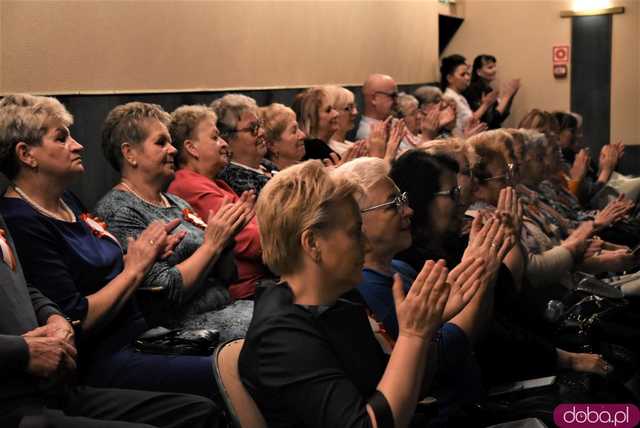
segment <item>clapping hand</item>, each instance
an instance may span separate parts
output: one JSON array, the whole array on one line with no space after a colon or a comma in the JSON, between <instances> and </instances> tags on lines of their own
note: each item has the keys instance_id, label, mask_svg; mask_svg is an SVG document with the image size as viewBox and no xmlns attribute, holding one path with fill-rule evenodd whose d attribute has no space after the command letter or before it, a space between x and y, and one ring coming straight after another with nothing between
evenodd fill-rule
<instances>
[{"instance_id":1,"label":"clapping hand","mask_svg":"<svg viewBox=\"0 0 640 428\"><path fill-rule=\"evenodd\" d=\"M215 248L222 249L226 244L228 240L234 236L244 227L254 214L253 203L248 203L247 199L255 200L255 195L249 198L245 195L245 199L240 199L232 203L225 197L222 206L215 214L210 210L203 244L211 245Z\"/></svg>"},{"instance_id":2,"label":"clapping hand","mask_svg":"<svg viewBox=\"0 0 640 428\"><path fill-rule=\"evenodd\" d=\"M132 269L145 274L160 256L167 256L171 255L173 249L185 234L181 234L169 240L169 232L175 228L179 223L180 219L176 219L166 224L158 220L151 223L136 239L128 236L127 252L124 258L125 264L125 270Z\"/></svg>"},{"instance_id":3,"label":"clapping hand","mask_svg":"<svg viewBox=\"0 0 640 428\"><path fill-rule=\"evenodd\" d=\"M590 160L589 152L585 149L581 149L576 156L573 164L570 171L570 175L572 180L579 182L583 180L586 174Z\"/></svg>"},{"instance_id":4,"label":"clapping hand","mask_svg":"<svg viewBox=\"0 0 640 428\"><path fill-rule=\"evenodd\" d=\"M483 280L489 282L493 280L503 260L514 245L516 241L509 229L500 219L495 216L491 216L483 223L483 217L477 216L472 223L468 246L464 252L462 260L470 259L474 260L480 258L484 259L484 271Z\"/></svg>"},{"instance_id":5,"label":"clapping hand","mask_svg":"<svg viewBox=\"0 0 640 428\"><path fill-rule=\"evenodd\" d=\"M482 132L487 130L488 128L487 124L478 120L478 119L471 117L467 122L463 129L464 138L469 138Z\"/></svg>"},{"instance_id":6,"label":"clapping hand","mask_svg":"<svg viewBox=\"0 0 640 428\"><path fill-rule=\"evenodd\" d=\"M607 227L623 219L630 211L633 207L634 203L630 200L625 198L624 194L620 194L618 198L608 203L606 207L597 213L594 219L594 228L597 230Z\"/></svg>"},{"instance_id":7,"label":"clapping hand","mask_svg":"<svg viewBox=\"0 0 640 428\"><path fill-rule=\"evenodd\" d=\"M432 140L436 138L439 130L442 126L441 121L442 116L447 114L444 110L440 110L438 106L430 107L427 112L425 112L421 120L420 124L422 139L423 141L427 141ZM445 109L449 111L449 115L451 115L451 109ZM444 120L449 120L449 118L445 117ZM454 121L455 119L455 115L452 115Z\"/></svg>"},{"instance_id":8,"label":"clapping hand","mask_svg":"<svg viewBox=\"0 0 640 428\"><path fill-rule=\"evenodd\" d=\"M403 283L399 274L394 274L393 294L398 322L399 336L419 339L428 342L441 325L443 321L443 312L451 290L446 281L448 273L444 261L440 260L436 263L428 260L405 296L403 289Z\"/></svg>"},{"instance_id":9,"label":"clapping hand","mask_svg":"<svg viewBox=\"0 0 640 428\"><path fill-rule=\"evenodd\" d=\"M447 280L451 290L443 314L443 322L447 322L457 315L466 306L476 293L480 287L482 283L481 277L484 272L484 260L480 258L476 259L467 258L450 271Z\"/></svg>"}]
</instances>

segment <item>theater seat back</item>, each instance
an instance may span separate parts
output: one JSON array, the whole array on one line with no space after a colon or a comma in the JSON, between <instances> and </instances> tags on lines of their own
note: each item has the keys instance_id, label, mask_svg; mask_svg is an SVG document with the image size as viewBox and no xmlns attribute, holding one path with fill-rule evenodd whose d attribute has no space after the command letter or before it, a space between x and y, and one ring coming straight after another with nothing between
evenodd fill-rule
<instances>
[{"instance_id":1,"label":"theater seat back","mask_svg":"<svg viewBox=\"0 0 640 428\"><path fill-rule=\"evenodd\" d=\"M218 387L226 406L226 410L229 418L236 428L266 428L267 424L254 401L241 382L238 370L238 358L245 339L235 339L223 343L218 346L214 354L214 371L216 380Z\"/></svg>"}]
</instances>

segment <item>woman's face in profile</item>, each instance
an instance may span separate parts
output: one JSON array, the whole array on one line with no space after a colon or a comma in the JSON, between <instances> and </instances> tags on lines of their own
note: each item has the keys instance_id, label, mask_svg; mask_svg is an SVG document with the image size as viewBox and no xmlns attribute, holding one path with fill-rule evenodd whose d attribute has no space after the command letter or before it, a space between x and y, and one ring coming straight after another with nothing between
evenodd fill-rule
<instances>
[{"instance_id":1,"label":"woman's face in profile","mask_svg":"<svg viewBox=\"0 0 640 428\"><path fill-rule=\"evenodd\" d=\"M490 61L488 62L484 62L481 68L477 70L477 74L483 79L489 82L495 80L497 72L497 67L496 62Z\"/></svg>"},{"instance_id":2,"label":"woman's face in profile","mask_svg":"<svg viewBox=\"0 0 640 428\"><path fill-rule=\"evenodd\" d=\"M305 155L304 139L306 136L299 127L295 116L292 117L286 119L286 125L278 140L270 143L272 152L279 158L287 160L300 161Z\"/></svg>"},{"instance_id":3,"label":"woman's face in profile","mask_svg":"<svg viewBox=\"0 0 640 428\"><path fill-rule=\"evenodd\" d=\"M339 114L338 119L338 130L349 131L354 128L356 119L358 114L358 110L356 106L352 95L345 103L336 106Z\"/></svg>"},{"instance_id":4,"label":"woman's face in profile","mask_svg":"<svg viewBox=\"0 0 640 428\"><path fill-rule=\"evenodd\" d=\"M467 64L460 64L456 68L448 77L449 86L457 92L460 93L467 89L469 85L470 81L470 75Z\"/></svg>"},{"instance_id":5,"label":"woman's face in profile","mask_svg":"<svg viewBox=\"0 0 640 428\"><path fill-rule=\"evenodd\" d=\"M364 231L369 245L378 251L392 256L410 247L412 241L411 232L411 219L413 212L407 203L398 204L391 202L400 201L401 192L390 178L384 177L368 189L366 197L360 208L364 209L384 204L388 205L362 213Z\"/></svg>"},{"instance_id":6,"label":"woman's face in profile","mask_svg":"<svg viewBox=\"0 0 640 428\"><path fill-rule=\"evenodd\" d=\"M457 199L452 192L450 195L436 195L432 201L428 211L429 213L429 222L432 232L442 237L446 233L457 231L461 223L459 193ZM440 176L438 192L446 192L450 191L458 185L457 173L444 168Z\"/></svg>"},{"instance_id":7,"label":"woman's face in profile","mask_svg":"<svg viewBox=\"0 0 640 428\"><path fill-rule=\"evenodd\" d=\"M331 208L330 219L331 223L317 233L317 244L320 256L318 262L322 270L328 286L341 293L351 289L361 282L364 263L364 247L366 239L364 235L359 206L352 196L337 203Z\"/></svg>"},{"instance_id":8,"label":"woman's face in profile","mask_svg":"<svg viewBox=\"0 0 640 428\"><path fill-rule=\"evenodd\" d=\"M319 107L318 118L318 130L321 132L327 132L331 135L338 130L338 111L334 107L331 102L327 97L323 97Z\"/></svg>"}]
</instances>

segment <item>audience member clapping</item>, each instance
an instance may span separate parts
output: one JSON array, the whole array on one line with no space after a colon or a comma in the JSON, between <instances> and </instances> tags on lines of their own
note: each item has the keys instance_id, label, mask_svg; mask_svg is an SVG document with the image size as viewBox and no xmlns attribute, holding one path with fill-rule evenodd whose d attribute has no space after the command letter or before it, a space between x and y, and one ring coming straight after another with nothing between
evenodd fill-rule
<instances>
[{"instance_id":1,"label":"audience member clapping","mask_svg":"<svg viewBox=\"0 0 640 428\"><path fill-rule=\"evenodd\" d=\"M220 137L216 124L217 119L215 114L209 107L195 105L193 106L182 106L173 112L169 129L174 147L177 149L176 162L179 167L172 182L168 188L169 192L182 198L190 204L200 218L208 218L210 214L219 212L226 204L244 201L250 205L255 197L252 191L246 191L239 197L225 181L216 178L218 174L229 162L229 149L227 143ZM229 286L230 295L236 299L248 298L254 295L257 281L269 273L261 261L261 249L256 220L254 215L235 237L234 255L238 269L238 280Z\"/></svg>"},{"instance_id":2,"label":"audience member clapping","mask_svg":"<svg viewBox=\"0 0 640 428\"><path fill-rule=\"evenodd\" d=\"M266 157L277 167L278 171L282 170L301 161L305 154L304 140L306 135L299 127L296 116L292 109L280 103L274 103L260 109L260 117L263 123L265 134L265 138L267 145L267 153Z\"/></svg>"},{"instance_id":3,"label":"audience member clapping","mask_svg":"<svg viewBox=\"0 0 640 428\"><path fill-rule=\"evenodd\" d=\"M253 190L257 196L272 174L274 167L270 162L265 159L267 149L263 124L259 117L259 109L254 99L241 94L228 94L211 103L211 107L217 115L217 125L221 137L228 142L232 154L230 164L220 172L219 177L223 180L239 195L246 191Z\"/></svg>"},{"instance_id":4,"label":"audience member clapping","mask_svg":"<svg viewBox=\"0 0 640 428\"><path fill-rule=\"evenodd\" d=\"M253 215L251 199L244 197L233 203L226 204L203 220L188 203L179 197L162 191L175 174L175 156L177 152L172 143L168 127L172 117L157 105L135 102L115 107L106 118L102 136L102 145L105 156L112 166L121 173L121 181L97 203L95 210L105 220L126 251L128 238L137 235L154 221L179 222L177 229L184 237L168 258L154 262L143 280L143 291L137 295L147 317L153 322L172 327L193 326L215 328L226 334L232 333L233 325L242 325L250 316L250 305L233 304L237 308L235 316L232 309L215 313L232 302L228 286L238 279L234 259L232 238L241 230ZM151 239L149 245L156 244ZM237 290L244 294L247 290Z\"/></svg>"}]
</instances>

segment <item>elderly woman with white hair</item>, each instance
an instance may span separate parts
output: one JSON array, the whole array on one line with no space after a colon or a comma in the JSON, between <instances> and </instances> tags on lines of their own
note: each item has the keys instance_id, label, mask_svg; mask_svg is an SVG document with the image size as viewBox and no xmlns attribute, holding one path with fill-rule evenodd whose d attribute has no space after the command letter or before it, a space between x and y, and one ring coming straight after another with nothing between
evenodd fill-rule
<instances>
[{"instance_id":1,"label":"elderly woman with white hair","mask_svg":"<svg viewBox=\"0 0 640 428\"><path fill-rule=\"evenodd\" d=\"M424 142L437 139L443 139L452 137L452 130L455 126L456 120L456 106L455 101L444 97L442 91L437 87L429 85L425 85L416 89L413 94L419 103L420 119L420 130L423 143Z\"/></svg>"},{"instance_id":2,"label":"elderly woman with white hair","mask_svg":"<svg viewBox=\"0 0 640 428\"><path fill-rule=\"evenodd\" d=\"M254 99L241 94L228 94L210 103L211 107L217 116L217 127L221 136L230 146L232 155L229 165L220 172L219 177L223 180L240 196L244 191L253 190L257 196L265 184L272 177L273 171L277 169L272 163L265 159L267 152L264 127L259 115L259 109Z\"/></svg>"},{"instance_id":3,"label":"elderly woman with white hair","mask_svg":"<svg viewBox=\"0 0 640 428\"><path fill-rule=\"evenodd\" d=\"M486 315L488 305L485 301L492 296L486 289L495 272L485 272L485 267L492 271L501 265L484 259L488 257L502 258L508 249L508 244L500 255L495 249L508 237L496 223L485 225L482 233L475 234L462 261L448 276L451 292L445 311L445 319L451 318L438 332L438 340L432 344L438 357L430 369L434 376L434 383L430 389L430 395L435 396L440 407L439 418L444 423L453 406L481 400L483 395L480 374L473 356L473 346L488 319ZM357 198L363 218L363 228L368 244L365 248L365 258L362 281L358 286L358 290L363 297L375 321L381 324L380 330L385 332L392 343L398 336L398 327L391 289L394 274L400 274L404 282L404 286L407 291L418 273L408 264L394 257L409 248L412 242L411 219L413 212L409 206L406 193L402 194L388 174L388 166L383 160L375 158L360 158L338 167L332 174L352 181L361 187L362 192ZM464 307L456 317L449 317L447 312L457 310L458 305Z\"/></svg>"},{"instance_id":4,"label":"elderly woman with white hair","mask_svg":"<svg viewBox=\"0 0 640 428\"><path fill-rule=\"evenodd\" d=\"M422 115L419 106L418 100L412 95L404 93L399 93L397 100L397 110L404 123L406 126L406 133L399 146L397 156L412 148L416 148L421 141L421 125Z\"/></svg>"},{"instance_id":5,"label":"elderly woman with white hair","mask_svg":"<svg viewBox=\"0 0 640 428\"><path fill-rule=\"evenodd\" d=\"M330 176L320 161L308 161L280 172L266 185L256 204L265 261L282 278L282 282L265 288L256 304L254 314L239 360L240 377L270 426L347 427L407 427L412 419L421 390L431 339L440 326L449 293L446 279L448 272L442 261L426 263L405 296L400 277L396 276L393 288L398 324L398 338L390 356L386 357L373 335L363 307L348 300L361 280L365 244L360 209L354 198L359 187L348 180Z\"/></svg>"},{"instance_id":6,"label":"elderly woman with white hair","mask_svg":"<svg viewBox=\"0 0 640 428\"><path fill-rule=\"evenodd\" d=\"M352 146L353 142L346 139L347 134L354 129L358 113L358 110L355 101L355 97L352 91L340 86L329 85L324 88L329 92L334 107L338 113L338 126L331 138L328 145L332 149L337 153L341 155Z\"/></svg>"}]
</instances>

